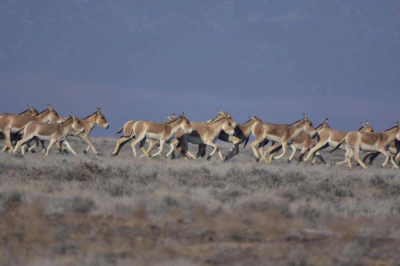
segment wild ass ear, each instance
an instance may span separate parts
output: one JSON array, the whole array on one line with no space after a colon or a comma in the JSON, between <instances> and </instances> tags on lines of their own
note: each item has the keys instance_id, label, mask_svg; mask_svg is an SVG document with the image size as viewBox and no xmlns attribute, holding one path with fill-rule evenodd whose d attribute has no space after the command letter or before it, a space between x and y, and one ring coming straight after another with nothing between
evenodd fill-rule
<instances>
[{"instance_id":1,"label":"wild ass ear","mask_svg":"<svg viewBox=\"0 0 400 266\"><path fill-rule=\"evenodd\" d=\"M51 106L48 104L47 105L47 106L49 110L53 110Z\"/></svg>"},{"instance_id":2,"label":"wild ass ear","mask_svg":"<svg viewBox=\"0 0 400 266\"><path fill-rule=\"evenodd\" d=\"M223 115L227 114L226 113L225 111L218 111L218 114Z\"/></svg>"},{"instance_id":3,"label":"wild ass ear","mask_svg":"<svg viewBox=\"0 0 400 266\"><path fill-rule=\"evenodd\" d=\"M307 118L304 112L303 114L303 119L306 120Z\"/></svg>"},{"instance_id":4,"label":"wild ass ear","mask_svg":"<svg viewBox=\"0 0 400 266\"><path fill-rule=\"evenodd\" d=\"M363 128L366 124L362 122L361 121L361 125Z\"/></svg>"},{"instance_id":5,"label":"wild ass ear","mask_svg":"<svg viewBox=\"0 0 400 266\"><path fill-rule=\"evenodd\" d=\"M175 119L176 117L175 113L172 114L172 119Z\"/></svg>"},{"instance_id":6,"label":"wild ass ear","mask_svg":"<svg viewBox=\"0 0 400 266\"><path fill-rule=\"evenodd\" d=\"M166 115L168 120L168 121L172 121L174 119L172 118L168 115Z\"/></svg>"},{"instance_id":7,"label":"wild ass ear","mask_svg":"<svg viewBox=\"0 0 400 266\"><path fill-rule=\"evenodd\" d=\"M369 121L367 120L365 124L368 125L369 125Z\"/></svg>"},{"instance_id":8,"label":"wild ass ear","mask_svg":"<svg viewBox=\"0 0 400 266\"><path fill-rule=\"evenodd\" d=\"M397 125L400 129L400 123L398 122L397 121Z\"/></svg>"},{"instance_id":9,"label":"wild ass ear","mask_svg":"<svg viewBox=\"0 0 400 266\"><path fill-rule=\"evenodd\" d=\"M74 114L71 112L70 116L71 118L75 118Z\"/></svg>"}]
</instances>

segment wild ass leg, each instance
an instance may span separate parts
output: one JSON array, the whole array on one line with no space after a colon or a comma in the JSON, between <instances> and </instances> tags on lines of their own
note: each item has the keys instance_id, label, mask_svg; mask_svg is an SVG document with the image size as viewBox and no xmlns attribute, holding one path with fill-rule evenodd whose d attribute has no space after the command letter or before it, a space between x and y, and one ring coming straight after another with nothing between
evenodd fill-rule
<instances>
[{"instance_id":1,"label":"wild ass leg","mask_svg":"<svg viewBox=\"0 0 400 266\"><path fill-rule=\"evenodd\" d=\"M11 132L9 130L4 130L6 131L3 131L4 136L5 135L6 146L7 145L11 152L14 152L14 149L11 142Z\"/></svg>"},{"instance_id":2,"label":"wild ass leg","mask_svg":"<svg viewBox=\"0 0 400 266\"><path fill-rule=\"evenodd\" d=\"M160 146L159 151L155 154L150 157L155 157L161 155L164 149L165 143L167 141L163 140L160 140Z\"/></svg>"},{"instance_id":3,"label":"wild ass leg","mask_svg":"<svg viewBox=\"0 0 400 266\"><path fill-rule=\"evenodd\" d=\"M394 159L395 163L396 162L400 160L400 152L398 152Z\"/></svg>"},{"instance_id":4,"label":"wild ass leg","mask_svg":"<svg viewBox=\"0 0 400 266\"><path fill-rule=\"evenodd\" d=\"M13 152L15 154L21 146L21 145L25 145L27 143L32 140L33 137L28 135L29 136L24 136L24 138L17 142L17 143Z\"/></svg>"},{"instance_id":5,"label":"wild ass leg","mask_svg":"<svg viewBox=\"0 0 400 266\"><path fill-rule=\"evenodd\" d=\"M310 151L304 160L305 162L309 160L312 155L313 157L315 153L321 149L323 149L324 146L326 146L327 142L328 141L322 142L321 141L317 143Z\"/></svg>"},{"instance_id":6,"label":"wild ass leg","mask_svg":"<svg viewBox=\"0 0 400 266\"><path fill-rule=\"evenodd\" d=\"M213 142L212 141L208 141L207 143L206 141L206 144L214 148L213 149L213 150L207 158L207 160L210 160L213 155L217 152L219 152L219 149L217 145ZM222 155L221 153L222 161L223 159Z\"/></svg>"},{"instance_id":7,"label":"wild ass leg","mask_svg":"<svg viewBox=\"0 0 400 266\"><path fill-rule=\"evenodd\" d=\"M238 154L240 150L239 145L239 143L235 144L232 147L231 151L225 159L225 161L228 161L229 160Z\"/></svg>"},{"instance_id":8,"label":"wild ass leg","mask_svg":"<svg viewBox=\"0 0 400 266\"><path fill-rule=\"evenodd\" d=\"M87 142L88 146L84 152L86 155L87 151L88 153L90 149L91 148L95 155L99 155L99 153L98 153L90 139L89 140L88 136L84 135L81 135L80 137Z\"/></svg>"},{"instance_id":9,"label":"wild ass leg","mask_svg":"<svg viewBox=\"0 0 400 266\"><path fill-rule=\"evenodd\" d=\"M150 157L151 152L154 148L158 142L159 141L153 140L151 140L148 148L146 152L147 154L147 157ZM138 158L141 158L145 156L146 156L145 152L144 154L143 154Z\"/></svg>"},{"instance_id":10,"label":"wild ass leg","mask_svg":"<svg viewBox=\"0 0 400 266\"><path fill-rule=\"evenodd\" d=\"M281 144L283 149L282 153L278 156L273 159L276 160L277 160L281 158L286 155L287 151L287 146L288 146L287 142L284 142ZM272 158L270 156L270 162L269 160L270 164L272 162Z\"/></svg>"},{"instance_id":11,"label":"wild ass leg","mask_svg":"<svg viewBox=\"0 0 400 266\"><path fill-rule=\"evenodd\" d=\"M316 158L318 158L322 163L326 165L327 164L323 157L322 156L318 151L316 154L316 156L313 161L313 165L315 162Z\"/></svg>"},{"instance_id":12,"label":"wild ass leg","mask_svg":"<svg viewBox=\"0 0 400 266\"><path fill-rule=\"evenodd\" d=\"M142 141L145 137L144 133L143 135L140 136L136 139L135 140L131 145L133 153L135 158L137 158L137 153L135 147L136 144Z\"/></svg>"},{"instance_id":13,"label":"wild ass leg","mask_svg":"<svg viewBox=\"0 0 400 266\"><path fill-rule=\"evenodd\" d=\"M66 150L64 150L63 144L61 140L60 142L56 142L56 147L58 148L59 152L59 153L64 154L65 154Z\"/></svg>"},{"instance_id":14,"label":"wild ass leg","mask_svg":"<svg viewBox=\"0 0 400 266\"><path fill-rule=\"evenodd\" d=\"M75 152L67 140L64 141L64 142L66 146L71 152L74 156L77 156L76 152Z\"/></svg>"},{"instance_id":15,"label":"wild ass leg","mask_svg":"<svg viewBox=\"0 0 400 266\"><path fill-rule=\"evenodd\" d=\"M288 160L288 162L292 162L291 161L295 155L295 154L297 151L297 149L293 146L295 145L291 145L291 148L293 151Z\"/></svg>"},{"instance_id":16,"label":"wild ass leg","mask_svg":"<svg viewBox=\"0 0 400 266\"><path fill-rule=\"evenodd\" d=\"M267 149L263 154L261 159L260 162L265 161L265 163L268 163L269 161L267 159L268 154L270 153L277 148L283 144L280 143L275 143Z\"/></svg>"},{"instance_id":17,"label":"wild ass leg","mask_svg":"<svg viewBox=\"0 0 400 266\"><path fill-rule=\"evenodd\" d=\"M250 145L256 158L256 161L259 162L260 158L259 158L260 156L258 151L256 147L258 145L264 140L262 139L257 139L253 141Z\"/></svg>"},{"instance_id":18,"label":"wild ass leg","mask_svg":"<svg viewBox=\"0 0 400 266\"><path fill-rule=\"evenodd\" d=\"M124 136L118 139L117 142L116 146L112 154L114 156L118 155L119 152L122 147L123 146L129 141L133 138L134 138L134 137L133 133L131 136L126 137Z\"/></svg>"},{"instance_id":19,"label":"wild ass leg","mask_svg":"<svg viewBox=\"0 0 400 266\"><path fill-rule=\"evenodd\" d=\"M303 158L304 157L306 152L307 152L308 149L305 147L303 147L303 148L300 155L298 159L298 164L302 162Z\"/></svg>"},{"instance_id":20,"label":"wild ass leg","mask_svg":"<svg viewBox=\"0 0 400 266\"><path fill-rule=\"evenodd\" d=\"M56 142L56 140L54 139L52 139L49 144L45 154L46 158L47 157L50 151Z\"/></svg>"}]
</instances>

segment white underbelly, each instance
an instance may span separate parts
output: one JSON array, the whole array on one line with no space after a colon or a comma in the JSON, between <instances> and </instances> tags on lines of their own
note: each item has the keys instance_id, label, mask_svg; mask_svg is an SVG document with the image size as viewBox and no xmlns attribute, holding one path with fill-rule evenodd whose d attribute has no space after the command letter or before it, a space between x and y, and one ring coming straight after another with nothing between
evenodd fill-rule
<instances>
[{"instance_id":1,"label":"white underbelly","mask_svg":"<svg viewBox=\"0 0 400 266\"><path fill-rule=\"evenodd\" d=\"M376 151L376 147L377 146L373 145L360 144L360 149L364 151Z\"/></svg>"},{"instance_id":2,"label":"white underbelly","mask_svg":"<svg viewBox=\"0 0 400 266\"><path fill-rule=\"evenodd\" d=\"M268 140L280 143L282 142L282 140L279 136L269 135L267 137Z\"/></svg>"},{"instance_id":3,"label":"white underbelly","mask_svg":"<svg viewBox=\"0 0 400 266\"><path fill-rule=\"evenodd\" d=\"M159 140L161 139L161 135L163 134L148 133L146 133L146 138L155 140Z\"/></svg>"}]
</instances>

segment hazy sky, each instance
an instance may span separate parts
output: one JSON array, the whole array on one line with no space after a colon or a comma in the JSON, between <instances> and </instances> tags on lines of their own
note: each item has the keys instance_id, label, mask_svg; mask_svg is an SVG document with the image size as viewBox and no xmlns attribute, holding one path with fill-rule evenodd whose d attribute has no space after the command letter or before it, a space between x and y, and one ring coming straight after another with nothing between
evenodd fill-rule
<instances>
[{"instance_id":1,"label":"hazy sky","mask_svg":"<svg viewBox=\"0 0 400 266\"><path fill-rule=\"evenodd\" d=\"M185 112L188 118L194 121L202 121L213 118L218 110L230 111L234 119L240 123L255 115L268 122L291 123L301 118L303 111L318 125L325 116L329 118L331 127L346 130L356 130L362 121L369 119L375 130L384 130L394 125L400 118L400 1L172 1L63 1L0 1L0 112L20 113L29 104L41 111L49 103L63 116L72 111L79 117L84 117L95 111L95 106L100 106L111 125L110 130L96 129L93 133L98 136L113 135L125 121L135 119L164 121L166 114Z\"/></svg>"}]
</instances>

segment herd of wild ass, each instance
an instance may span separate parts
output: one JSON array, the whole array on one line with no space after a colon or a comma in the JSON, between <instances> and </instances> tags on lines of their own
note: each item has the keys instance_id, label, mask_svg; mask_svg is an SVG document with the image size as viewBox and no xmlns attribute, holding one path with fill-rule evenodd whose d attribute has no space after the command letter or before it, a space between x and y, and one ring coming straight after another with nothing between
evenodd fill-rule
<instances>
[{"instance_id":1,"label":"herd of wild ass","mask_svg":"<svg viewBox=\"0 0 400 266\"><path fill-rule=\"evenodd\" d=\"M303 113L303 118L289 125L274 124L265 122L254 116L242 124L237 124L228 113L221 111L215 118L204 122L194 122L187 119L184 114L177 116L167 116L168 120L164 123L141 120L134 120L126 122L117 133L123 132L123 136L119 138L112 155L117 156L122 146L134 138L131 144L134 157L138 157L136 149L137 144L145 157L153 157L162 155L165 145L168 144L170 148L166 156L174 158L176 149L186 160L190 157L194 159L206 156L206 146L211 146L214 150L207 156L208 161L216 152L222 161L227 161L239 153L239 145L243 143L245 148L252 134L255 139L250 145L258 162L270 163L274 160L282 158L287 152L289 146L293 151L288 160L292 160L297 150L302 151L297 162L308 161L312 156L312 165L318 158L323 164L327 164L319 151L328 147L333 147L332 152L338 149L345 150L345 159L335 164L347 164L352 168L351 159L354 158L363 168L367 168L365 163L368 158L370 165L381 152L387 157L381 167L385 167L390 160L394 168L398 168L397 163L400 159L400 126L399 122L393 127L383 132L374 132L368 121L361 126L358 131L353 131L349 133L330 128L326 118L319 127L314 128L313 124ZM88 145L84 151L85 155L91 149L97 155L99 154L88 136L92 129L97 125L107 129L109 125L100 108L82 120L72 114L68 117L62 117L48 104L48 108L40 113L32 107L17 115L8 113L0 114L0 139L4 139L5 145L1 152L7 151L15 153L20 149L23 155L27 149L33 153L36 146L41 143L43 152L46 156L55 144L61 153L68 153L67 149L76 156L76 153L67 140L68 136L77 136L86 141ZM217 139L231 143L232 147L228 155L224 157L216 143ZM198 145L198 152L196 156L189 151L188 143ZM150 154L156 145L160 149L154 154ZM360 151L366 151L364 158L360 160ZM49 142L47 150L44 144L44 140ZM149 145L147 150L143 147L147 141ZM264 151L264 148L270 141L271 145ZM281 150L281 154L275 157L276 153Z\"/></svg>"}]
</instances>

